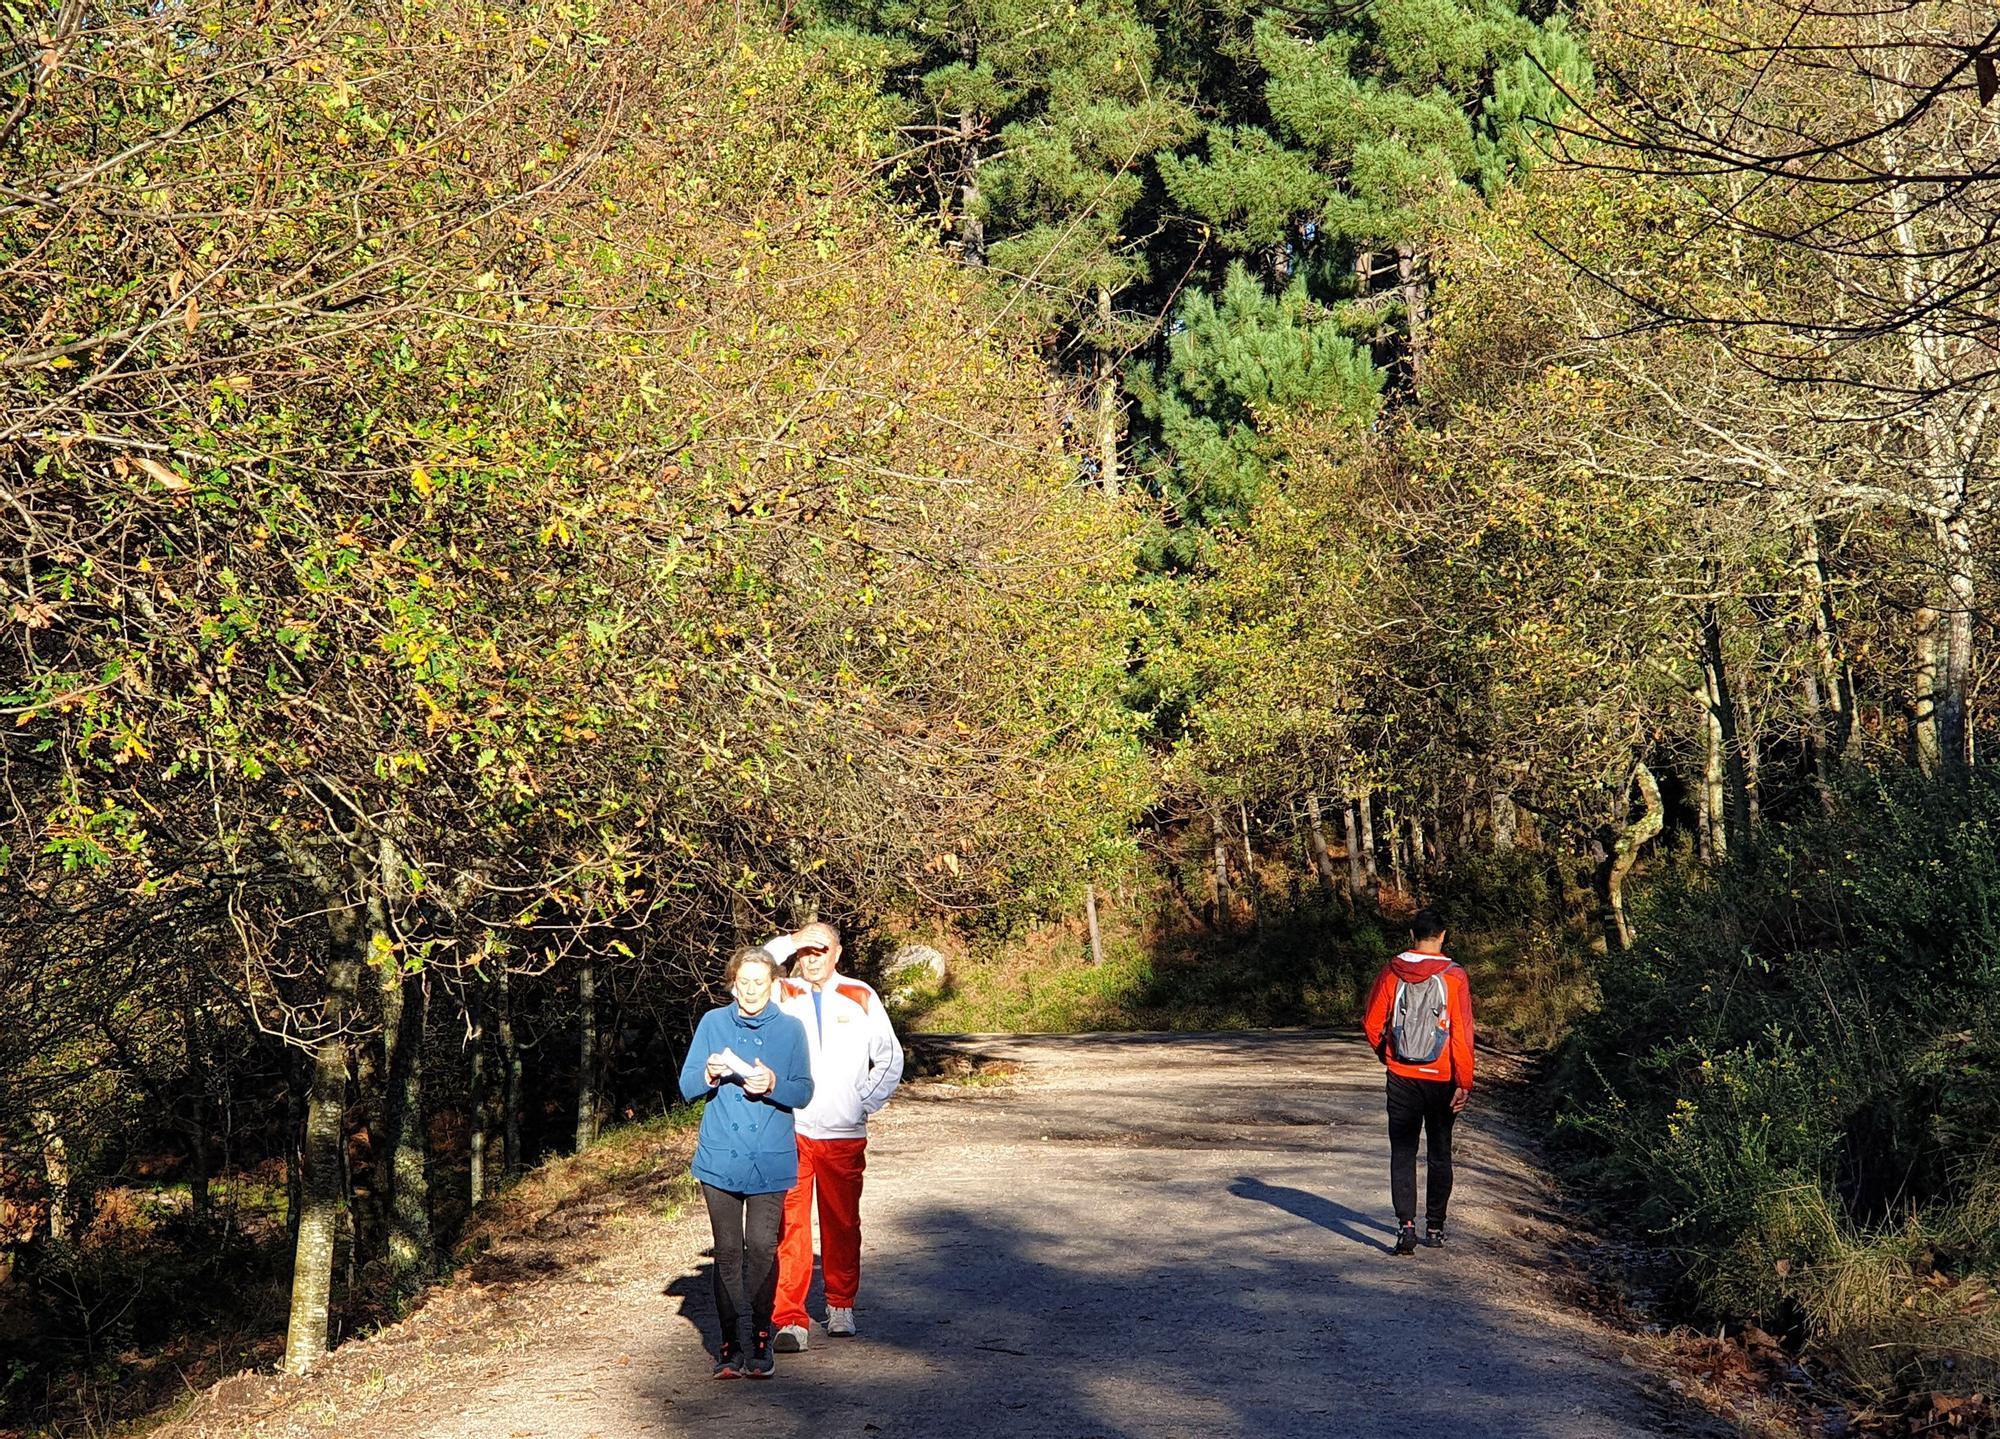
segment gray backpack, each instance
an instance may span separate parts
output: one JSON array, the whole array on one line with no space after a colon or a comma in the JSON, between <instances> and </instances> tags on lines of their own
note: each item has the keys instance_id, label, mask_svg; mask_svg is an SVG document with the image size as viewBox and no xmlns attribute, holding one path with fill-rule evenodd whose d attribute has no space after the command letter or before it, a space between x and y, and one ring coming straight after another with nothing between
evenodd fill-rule
<instances>
[{"instance_id":1,"label":"gray backpack","mask_svg":"<svg viewBox=\"0 0 2000 1439\"><path fill-rule=\"evenodd\" d=\"M1423 1065L1432 1063L1444 1052L1449 1036L1448 996L1442 972L1415 983L1399 980L1391 1016L1392 1053L1397 1060L1406 1064Z\"/></svg>"}]
</instances>

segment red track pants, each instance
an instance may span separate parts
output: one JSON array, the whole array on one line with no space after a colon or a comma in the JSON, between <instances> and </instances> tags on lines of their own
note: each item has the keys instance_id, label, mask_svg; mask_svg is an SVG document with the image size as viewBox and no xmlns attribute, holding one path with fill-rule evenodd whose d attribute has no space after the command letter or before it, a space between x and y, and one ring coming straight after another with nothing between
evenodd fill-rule
<instances>
[{"instance_id":1,"label":"red track pants","mask_svg":"<svg viewBox=\"0 0 2000 1439\"><path fill-rule=\"evenodd\" d=\"M811 1284L813 1265L812 1212L816 1189L825 1293L828 1307L854 1307L859 1284L861 1239L859 1212L866 1158L866 1138L817 1140L798 1135L799 1176L786 1198L778 1256L779 1275L774 1321L778 1327L809 1324L805 1302Z\"/></svg>"}]
</instances>

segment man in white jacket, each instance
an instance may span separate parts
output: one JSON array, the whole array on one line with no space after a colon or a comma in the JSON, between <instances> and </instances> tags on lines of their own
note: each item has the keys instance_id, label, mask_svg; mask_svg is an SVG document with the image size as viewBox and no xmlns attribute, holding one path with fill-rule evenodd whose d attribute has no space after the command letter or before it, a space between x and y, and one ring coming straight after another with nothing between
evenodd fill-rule
<instances>
[{"instance_id":1,"label":"man in white jacket","mask_svg":"<svg viewBox=\"0 0 2000 1439\"><path fill-rule=\"evenodd\" d=\"M860 1202L865 1168L868 1118L885 1104L901 1080L905 1057L879 996L869 985L838 973L841 945L838 931L830 924L814 923L762 946L776 957L793 961L792 973L776 987L780 1009L802 1022L807 1034L814 1088L813 1100L794 1115L799 1162L797 1182L787 1195L780 1243L775 1342L779 1352L800 1352L809 1346L809 1317L805 1308L813 1267L812 1214L817 1201L829 1336L855 1336L854 1312L860 1276Z\"/></svg>"}]
</instances>

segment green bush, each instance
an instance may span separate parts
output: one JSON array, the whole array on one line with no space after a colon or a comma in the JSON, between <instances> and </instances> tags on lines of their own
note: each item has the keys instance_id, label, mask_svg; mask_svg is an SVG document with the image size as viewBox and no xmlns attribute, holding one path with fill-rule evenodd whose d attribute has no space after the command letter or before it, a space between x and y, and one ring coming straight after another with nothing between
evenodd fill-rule
<instances>
[{"instance_id":1,"label":"green bush","mask_svg":"<svg viewBox=\"0 0 2000 1439\"><path fill-rule=\"evenodd\" d=\"M1780 1325L1840 1358L1852 1375L1880 1387L2000 1371L2000 1347L1980 1298L1998 1246L1988 1223L2000 1185L2000 974L1994 904L2000 893L2000 784L1982 777L1961 792L1942 791L1911 775L1854 780L1831 812L1767 831L1758 845L1713 873L1675 875L1644 906L1641 943L1600 963L1601 1003L1559 1058L1566 1152L1574 1178L1607 1205L1669 1246L1682 1260L1686 1299L1713 1316Z\"/></svg>"}]
</instances>

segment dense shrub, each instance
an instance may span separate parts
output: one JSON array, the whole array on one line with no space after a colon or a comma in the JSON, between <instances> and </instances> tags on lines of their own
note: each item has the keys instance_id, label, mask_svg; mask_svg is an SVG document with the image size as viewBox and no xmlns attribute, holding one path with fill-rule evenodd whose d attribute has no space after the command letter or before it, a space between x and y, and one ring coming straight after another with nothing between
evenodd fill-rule
<instances>
[{"instance_id":1,"label":"dense shrub","mask_svg":"<svg viewBox=\"0 0 2000 1439\"><path fill-rule=\"evenodd\" d=\"M1569 1153L1584 1184L1674 1249L1691 1299L1715 1315L1785 1324L1799 1340L1838 1352L1851 1373L1879 1383L2000 1369L2000 1330L1981 1313L2000 1242L1993 1220L2000 1149L2000 953L1994 908L2000 889L2000 783L1982 776L1957 793L1902 775L1852 781L1830 813L1768 832L1758 847L1718 870L1676 879L1653 897L1641 944L1602 963L1602 1008L1582 1026L1562 1058Z\"/></svg>"}]
</instances>

